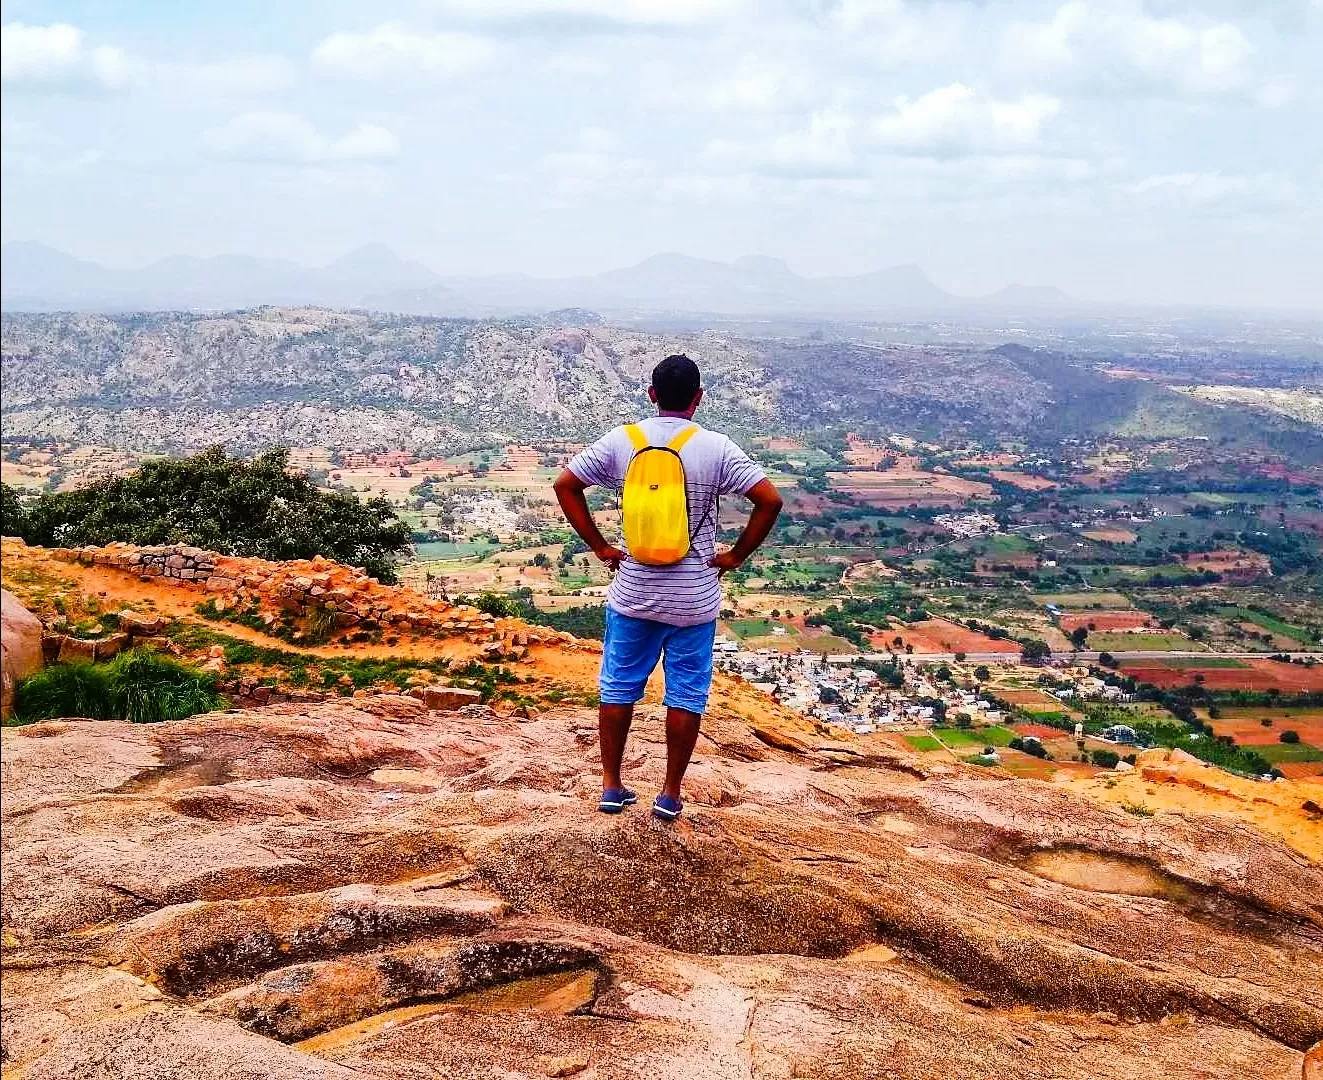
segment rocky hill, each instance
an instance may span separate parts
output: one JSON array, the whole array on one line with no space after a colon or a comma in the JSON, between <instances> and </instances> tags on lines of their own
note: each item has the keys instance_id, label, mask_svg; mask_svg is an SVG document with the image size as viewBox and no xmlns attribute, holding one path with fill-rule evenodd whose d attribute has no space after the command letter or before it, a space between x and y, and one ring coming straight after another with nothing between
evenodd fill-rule
<instances>
[{"instance_id":1,"label":"rocky hill","mask_svg":"<svg viewBox=\"0 0 1323 1080\"><path fill-rule=\"evenodd\" d=\"M4 732L5 1071L7 1077L370 1077L545 1077L877 1077L1300 1077L1304 1053L1323 1035L1321 868L1245 825L1165 814L1144 822L1035 783L992 780L970 768L932 769L816 739L773 749L732 718L711 720L694 767L686 816L672 829L636 810L612 820L594 812L593 715L560 709L526 721L481 707L441 714L410 698L379 696L346 703L278 705L155 726L58 721ZM643 715L627 765L645 791L661 779L660 716Z\"/></svg>"},{"instance_id":2,"label":"rocky hill","mask_svg":"<svg viewBox=\"0 0 1323 1080\"><path fill-rule=\"evenodd\" d=\"M1199 806L1136 817L1100 793L990 775L973 765L931 765L874 741L828 733L723 679L688 779L685 816L665 827L637 808L615 819L596 813L595 713L555 701L591 684L594 653L554 634L507 661L523 687L558 685L532 708L497 694L454 712L455 701L341 686L326 694L151 725L62 720L3 730L3 1060L5 1079L287 1077L404 1080L420 1077L749 1078L1074 1078L1315 1077L1323 1047L1323 818L1302 784L1257 785L1279 813L1245 821L1217 771L1151 751L1140 758L1133 783L1191 790ZM196 646L192 627L220 625L239 640L299 651L306 665L390 656L459 658L515 649L525 628L454 609L439 633L416 617L425 598L356 585L348 568L226 564L201 552L38 552L5 542L4 583L49 620L135 604L176 647ZM363 612L399 636L392 647L277 637L262 615L291 609L301 631L311 602L337 591L337 611ZM659 707L642 709L625 766L645 794L660 783L665 758ZM258 598L256 622L219 623L199 608L209 597Z\"/></svg>"},{"instance_id":3,"label":"rocky hill","mask_svg":"<svg viewBox=\"0 0 1323 1080\"><path fill-rule=\"evenodd\" d=\"M495 440L582 439L647 408L644 389L650 368L668 352L687 350L704 365L709 391L704 415L709 423L741 433L812 433L830 425L875 425L884 431L1055 439L1140 427L1155 434L1194 434L1281 443L1297 461L1323 457L1323 437L1304 424L1199 401L1152 383L1109 379L1085 363L1050 352L1015 347L890 345L872 346L835 341L745 339L724 334L655 334L597 325L558 325L539 320L479 322L300 308L268 308L222 315L163 313L130 315L4 314L2 328L5 435L46 437L142 450L194 450L217 443L250 451L279 443L365 449L407 448L430 454Z\"/></svg>"}]
</instances>

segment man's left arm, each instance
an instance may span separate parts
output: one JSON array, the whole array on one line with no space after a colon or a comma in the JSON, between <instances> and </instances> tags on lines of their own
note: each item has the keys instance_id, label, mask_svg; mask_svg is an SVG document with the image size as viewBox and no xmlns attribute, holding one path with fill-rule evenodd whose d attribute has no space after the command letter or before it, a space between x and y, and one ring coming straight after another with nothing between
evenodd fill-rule
<instances>
[{"instance_id":1,"label":"man's left arm","mask_svg":"<svg viewBox=\"0 0 1323 1080\"><path fill-rule=\"evenodd\" d=\"M722 575L741 566L765 540L776 523L783 506L783 500L775 486L765 477L743 494L754 504L749 519L733 547L726 551L717 553L709 562Z\"/></svg>"}]
</instances>

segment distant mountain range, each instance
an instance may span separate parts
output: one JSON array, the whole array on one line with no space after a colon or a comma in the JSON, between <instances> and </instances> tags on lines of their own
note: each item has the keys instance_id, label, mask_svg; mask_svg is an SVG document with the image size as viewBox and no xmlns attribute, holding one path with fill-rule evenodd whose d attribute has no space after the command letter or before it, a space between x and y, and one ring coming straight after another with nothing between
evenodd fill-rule
<instances>
[{"instance_id":1,"label":"distant mountain range","mask_svg":"<svg viewBox=\"0 0 1323 1080\"><path fill-rule=\"evenodd\" d=\"M58 311L231 310L264 305L312 305L357 308L414 315L489 316L574 307L613 312L672 312L860 316L898 312L1039 311L1079 305L1057 288L1012 285L984 297L958 297L938 287L915 265L896 266L859 276L802 277L777 258L747 255L729 264L672 253L655 255L635 265L589 276L547 279L518 274L446 278L377 244L356 249L323 267L309 268L287 260L234 255L208 257L172 256L135 270L114 270L35 243L9 243L0 248L0 306L9 311Z\"/></svg>"}]
</instances>

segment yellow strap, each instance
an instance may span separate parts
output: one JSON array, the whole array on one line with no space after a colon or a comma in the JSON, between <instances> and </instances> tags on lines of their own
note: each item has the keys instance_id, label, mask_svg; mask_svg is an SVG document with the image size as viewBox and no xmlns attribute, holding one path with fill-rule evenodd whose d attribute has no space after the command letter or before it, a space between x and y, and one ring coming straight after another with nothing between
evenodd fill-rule
<instances>
[{"instance_id":1,"label":"yellow strap","mask_svg":"<svg viewBox=\"0 0 1323 1080\"><path fill-rule=\"evenodd\" d=\"M688 441L697 433L699 429L698 425L693 425L678 433L667 445L672 451L679 452Z\"/></svg>"},{"instance_id":2,"label":"yellow strap","mask_svg":"<svg viewBox=\"0 0 1323 1080\"><path fill-rule=\"evenodd\" d=\"M649 441L639 424L630 424L624 428L629 437L636 452L643 450L649 446Z\"/></svg>"}]
</instances>

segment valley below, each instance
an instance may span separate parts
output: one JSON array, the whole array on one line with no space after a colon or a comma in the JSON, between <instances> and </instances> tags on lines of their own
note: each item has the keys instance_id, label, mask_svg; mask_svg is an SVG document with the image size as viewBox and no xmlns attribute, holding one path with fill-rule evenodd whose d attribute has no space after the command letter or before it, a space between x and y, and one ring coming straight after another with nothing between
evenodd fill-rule
<instances>
[{"instance_id":1,"label":"valley below","mask_svg":"<svg viewBox=\"0 0 1323 1080\"><path fill-rule=\"evenodd\" d=\"M1284 334L1166 324L1021 327L662 317L604 320L586 312L464 320L290 306L228 313L5 314L2 478L8 535L0 548L7 645L22 628L39 675L88 695L45 704L24 679L7 681L3 735L3 1078L273 1078L732 1078L1318 1078L1323 1059L1323 447L1314 346ZM596 679L609 573L563 524L549 487L569 457L614 424L644 413L650 367L677 349L698 358L708 385L700 420L739 439L785 496L786 510L762 550L725 579L714 690L678 822L664 826L645 811L665 767L660 678L649 685L624 762L641 804L614 818L597 813ZM203 695L178 718L131 723L91 692L136 670L172 672ZM371 573L320 553L316 502L379 516ZM255 454L268 481L298 480L299 513L269 518L307 557L272 554L241 508L272 502L244 471ZM615 492L593 492L591 507L612 536L620 521ZM723 544L738 536L745 506L729 498L717 516ZM153 521L142 477L178 486ZM170 474L150 467L213 447Z\"/></svg>"}]
</instances>

